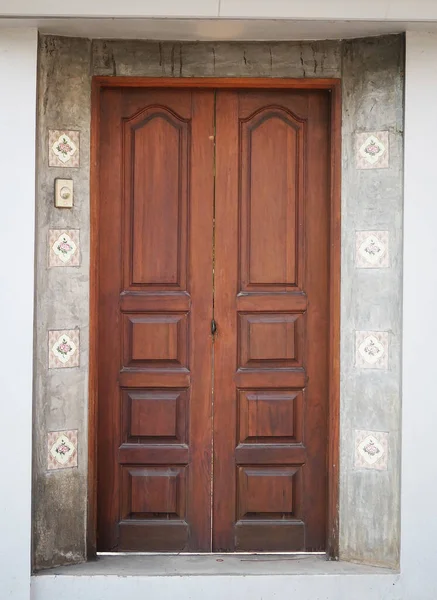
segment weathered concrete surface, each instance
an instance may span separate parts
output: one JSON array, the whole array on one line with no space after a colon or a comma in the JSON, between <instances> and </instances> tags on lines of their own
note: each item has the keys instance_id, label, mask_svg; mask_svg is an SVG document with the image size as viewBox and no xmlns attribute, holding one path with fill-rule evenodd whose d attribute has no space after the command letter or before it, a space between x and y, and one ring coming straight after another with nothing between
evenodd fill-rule
<instances>
[{"instance_id":1,"label":"weathered concrete surface","mask_svg":"<svg viewBox=\"0 0 437 600\"><path fill-rule=\"evenodd\" d=\"M38 135L36 245L36 324L34 412L34 490L33 521L34 567L40 568L55 564L61 565L83 560L85 556L86 538L85 528L87 495L87 420L89 288L89 138L90 116L90 75L89 66L91 43L85 40L44 37L40 39L39 74ZM48 329L68 329L81 327L80 368L48 369ZM48 268L48 228L65 228L80 229L82 263L80 267ZM48 167L48 129L80 129L80 169ZM78 428L78 468L52 471L47 471L47 432ZM74 181L74 209L62 210L54 208L54 181L56 177L72 177Z\"/></svg>"},{"instance_id":2,"label":"weathered concrete surface","mask_svg":"<svg viewBox=\"0 0 437 600\"><path fill-rule=\"evenodd\" d=\"M60 567L45 571L40 576L109 576L115 574L125 577L161 577L200 576L204 575L217 576L229 576L272 575L276 576L293 575L309 575L313 576L322 575L328 576L333 575L395 575L394 571L386 569L364 565L358 565L341 561L327 561L325 556L311 554L292 556L288 554L282 555L237 555L233 554L175 555L161 555L142 556L125 555L99 557L99 560L68 567Z\"/></svg>"},{"instance_id":3,"label":"weathered concrete surface","mask_svg":"<svg viewBox=\"0 0 437 600\"><path fill-rule=\"evenodd\" d=\"M402 146L402 38L398 36L351 42L195 43L90 40L45 36L40 39L37 240L37 293L35 373L34 482L34 565L36 569L82 561L86 559L86 515L89 281L89 148L91 75L273 77L341 77L343 60L344 93L343 108L344 146L343 155L342 312L341 526L340 542L342 557L387 566L396 565L398 560L399 512L399 478L398 437L400 413L400 306L402 198L401 194ZM390 466L387 472L353 472L353 432L354 428L390 430ZM353 368L354 329L392 330L389 372L358 372ZM355 171L352 143L355 130L390 129L391 168L386 170ZM354 270L354 229L390 229L392 268L383 270ZM48 371L47 329L81 327L80 368ZM79 169L48 168L47 143L48 128L64 128L81 131L81 165ZM48 228L80 228L82 263L78 268L48 268ZM79 468L47 472L47 431L78 428L79 432ZM75 188L75 209L66 211L53 208L54 178L73 176Z\"/></svg>"},{"instance_id":4,"label":"weathered concrete surface","mask_svg":"<svg viewBox=\"0 0 437 600\"><path fill-rule=\"evenodd\" d=\"M341 43L336 41L306 42L241 43L237 42L223 43L187 43L93 40L93 75L176 77L339 77L341 70Z\"/></svg>"},{"instance_id":5,"label":"weathered concrete surface","mask_svg":"<svg viewBox=\"0 0 437 600\"><path fill-rule=\"evenodd\" d=\"M340 535L341 558L377 565L397 567L399 562L400 510L399 504L400 484L401 352L403 173L403 38L398 36L345 42L343 56L342 262L341 329L341 436ZM354 429L389 431L388 471L354 470ZM355 244L355 230L389 231L391 263L387 269L356 269L354 264ZM354 137L356 132L389 130L390 164L388 169L357 170L355 166ZM389 331L389 370L359 369L354 368L355 343L354 331Z\"/></svg>"},{"instance_id":6,"label":"weathered concrete surface","mask_svg":"<svg viewBox=\"0 0 437 600\"><path fill-rule=\"evenodd\" d=\"M38 113L39 121L38 167L36 361L34 442L34 569L80 561L86 558L86 515L88 364L89 277L89 167L90 91L91 75L186 76L219 76L334 77L340 75L340 42L294 43L220 43L216 44L89 40L44 36L40 40L39 99ZM48 370L47 330L52 329L69 329L78 326L81 331L80 368ZM48 229L80 228L82 262L79 268L48 268ZM79 452L78 469L47 471L47 431L78 428ZM48 133L50 129L80 129L80 169L48 167ZM75 206L73 210L55 210L53 203L54 178L63 176L74 178Z\"/></svg>"}]
</instances>

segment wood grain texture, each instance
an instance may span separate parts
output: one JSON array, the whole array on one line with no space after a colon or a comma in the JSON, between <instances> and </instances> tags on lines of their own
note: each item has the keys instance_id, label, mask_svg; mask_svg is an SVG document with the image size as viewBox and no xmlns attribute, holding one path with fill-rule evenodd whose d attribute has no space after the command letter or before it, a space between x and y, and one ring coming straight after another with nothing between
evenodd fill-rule
<instances>
[{"instance_id":1,"label":"wood grain texture","mask_svg":"<svg viewBox=\"0 0 437 600\"><path fill-rule=\"evenodd\" d=\"M125 235L129 235L129 243L124 250L124 290L142 290L157 289L161 292L167 290L186 290L187 284L188 200L188 187L190 151L189 140L190 119L184 118L169 107L158 103L140 110L130 118L123 118L125 181L125 195L129 200L126 213Z\"/></svg>"},{"instance_id":2,"label":"wood grain texture","mask_svg":"<svg viewBox=\"0 0 437 600\"><path fill-rule=\"evenodd\" d=\"M329 372L329 235L330 198L329 155L329 96L321 92L246 91L217 91L215 281L215 316L218 326L215 348L214 461L214 511L213 550L232 551L239 548L318 551L326 548L326 529L328 485L326 466L328 446ZM281 426L293 423L295 408L290 402L287 409L274 410L272 406L250 409L250 402L241 405L241 394L279 392L291 377L295 391L305 396L297 421L303 424L299 441L283 444ZM244 292L247 305L251 292L263 293L262 311L239 311L238 301ZM257 442L238 441L243 423L264 433ZM299 531L303 526L304 536L283 536L277 532L282 527L288 530L290 522L299 523ZM254 520L263 520L262 527L245 524ZM275 430L280 434L276 441L272 435ZM283 310L279 310L278 293Z\"/></svg>"},{"instance_id":3,"label":"wood grain texture","mask_svg":"<svg viewBox=\"0 0 437 600\"><path fill-rule=\"evenodd\" d=\"M328 504L327 533L327 555L332 560L339 560L339 491L340 443L340 313L341 291L341 177L342 135L341 86L338 80L331 90L330 114L331 128L330 148L331 152L330 171L330 288L330 330L329 335L330 341L329 354L330 360L329 383L329 427L328 472L329 487Z\"/></svg>"},{"instance_id":4,"label":"wood grain texture","mask_svg":"<svg viewBox=\"0 0 437 600\"><path fill-rule=\"evenodd\" d=\"M122 221L122 173L121 162L122 148L121 144L122 134L120 114L122 110L123 96L120 91L110 92L106 89L100 96L100 123L99 140L100 161L99 168L99 195L103 200L99 207L99 227L100 231L98 252L99 260L99 274L98 285L99 301L98 324L98 419L97 428L98 432L97 499L98 503L97 522L97 549L118 549L119 492L121 488L120 473L117 463L117 453L121 432L118 379L118 373L120 369L120 314L117 301L121 285L122 275L121 253L122 233L119 225ZM117 160L116 167L112 161ZM112 200L110 205L108 199Z\"/></svg>"},{"instance_id":5,"label":"wood grain texture","mask_svg":"<svg viewBox=\"0 0 437 600\"><path fill-rule=\"evenodd\" d=\"M100 193L99 293L98 418L98 549L103 550L209 550L211 533L211 403L212 341L209 333L212 310L213 149L210 137L213 132L213 92L146 89L103 89L101 94L99 187Z\"/></svg>"},{"instance_id":6,"label":"wood grain texture","mask_svg":"<svg viewBox=\"0 0 437 600\"><path fill-rule=\"evenodd\" d=\"M87 556L88 560L95 558L97 549L97 466L98 395L98 323L99 301L98 281L99 277L99 219L100 195L99 191L100 123L100 86L93 78L91 92L91 127L90 150L90 308L89 337L89 373L88 396L88 499L87 522Z\"/></svg>"},{"instance_id":7,"label":"wood grain texture","mask_svg":"<svg viewBox=\"0 0 437 600\"><path fill-rule=\"evenodd\" d=\"M326 127L330 118L330 136L325 140L327 152L331 157L327 180L330 184L328 206L330 250L328 261L329 291L329 451L323 450L328 465L329 483L326 534L328 555L332 558L338 557L338 492L339 378L339 346L340 200L340 80L242 79L157 79L99 77L93 79L92 166L91 189L92 241L91 250L92 262L91 278L97 284L91 286L90 349L90 412L88 546L89 557L95 553L96 543L97 504L100 512L100 500L97 496L96 479L97 464L102 451L97 442L95 418L101 419L98 399L99 329L99 314L102 297L99 282L99 266L102 260L100 248L101 226L100 220L101 206L105 204L100 188L99 163L101 159L101 118L100 97L109 88L114 93L120 88L135 88L129 92L136 102L137 112L141 111L141 97L150 88L155 91L162 106L165 92L161 87L235 89L245 88L293 90L295 115L309 103L305 90L327 89L331 91L330 116L324 118ZM198 520L200 536L189 535L189 502L185 520L169 521L171 529L163 533L161 519L120 521L117 527L122 546L136 551L144 549L144 539L147 539L147 549L167 551L174 549L211 549L211 515L208 510L197 516L194 504L193 518ZM220 416L220 408L215 416L215 434L220 424L228 429L232 425L233 458L216 452L220 449L220 439L215 435L215 475L225 477L226 465L234 473L230 488L234 495L231 501L236 508L236 466L271 464L279 468L289 465L290 450L288 443L282 443L282 449L271 438L260 451L257 442L238 443L240 417L236 394L231 402L233 414L229 414L227 419ZM303 520L290 520L286 525L271 514L264 520L260 514L257 519L235 520L236 516L227 521L228 526L236 528L236 550L284 550L305 547L305 524ZM192 289L189 294L177 281L177 291L173 291L175 283L173 279L166 290L160 291L161 282L145 293L137 287L123 290L118 299L121 312L155 311L158 305L160 311L192 313L193 307ZM237 284L231 302L235 311L243 313L275 312L286 313L291 309L302 316L308 310L308 295L302 286L285 285L285 291L274 294L243 291ZM290 389L298 391L308 385L306 368L265 370L244 368L235 370L237 351L231 344L225 351L235 358L233 378L238 389L269 391ZM197 433L198 437L194 453L197 458L197 486L193 478L187 478L187 499L193 494L209 503L211 490L206 476L211 464L211 448L212 436L205 426L212 418L211 406L204 402L196 416L190 415L190 424L185 430L190 436ZM120 369L118 380L121 386L165 391L174 388L188 389L192 384L193 363L189 369L182 369L179 374L164 367L161 374L154 371L137 373L129 369ZM146 438L148 450L147 464L164 465L185 465L190 461L187 444L158 435ZM207 123L209 144L193 146L193 169L198 165L197 175L205 187L211 176L213 160L211 139L213 130L214 111L212 93L204 91L199 94L210 95L210 105L203 107L203 118ZM190 217L186 227L189 238L195 227L201 227L203 217L210 218L210 231L212 231L212 186L208 203L203 199L209 195L200 189L189 192L198 199L190 198ZM219 238L218 220L216 230L216 252L221 244L228 246L228 274L237 281L241 265L236 264L236 274L232 260L232 248L238 251L240 231L238 223L235 231L232 219L223 230L227 230L226 241ZM139 436L136 445L124 441L112 456L121 465L131 464L131 459L144 464L144 440ZM212 243L205 241L201 255L193 258L190 252L194 246L188 246L188 271L200 267L203 271L203 280L198 282L198 292L205 283L205 273L212 262ZM283 420L290 426L291 419L261 408L259 422L270 433L274 433ZM234 157L232 145L235 134L230 123L227 129L229 142L225 151L229 156L229 169L222 179L222 191L235 185L232 161ZM197 309L201 308L199 319L209 331L212 301L212 287L205 292L203 309L197 302ZM203 352L203 360L210 360L210 334L203 340L190 328L189 343L199 345ZM307 456L307 449L297 440L292 446L297 465L304 464ZM224 536L222 526L226 521L214 519L214 549L220 548L218 543ZM225 319L220 318L215 351L223 342ZM216 381L216 402L226 397L226 381L218 390ZM205 124L199 119L193 127L201 138L205 133ZM232 207L217 195L223 210L233 216ZM192 116L197 111L202 114L201 101L192 100ZM287 273L290 263L290 248L284 252L287 258L281 269ZM259 425L252 412L250 427L257 429ZM165 267L166 277L174 264L173 258ZM315 102L313 107L315 114L324 112ZM119 434L124 436L125 426L120 420ZM235 115L230 101L229 121ZM222 501L214 498L215 512ZM262 344L256 343L257 353L262 352ZM249 94L241 104L252 102ZM232 235L236 235L237 247L233 246ZM302 265L297 264L297 273L302 273ZM223 98L232 92L220 91ZM217 170L217 187L220 181L220 172ZM217 124L219 124L219 105L217 105ZM271 282L277 290L280 282ZM156 424L164 419L161 412ZM198 352L199 367L203 363ZM110 503L119 501L112 496ZM177 96L184 92L174 90ZM170 109L177 112L174 104ZM287 337L283 343L287 348ZM181 280L179 271L176 279ZM217 203L217 217L220 210ZM113 137L117 141L118 132ZM187 238L188 245L193 242ZM284 283L292 284L290 279ZM299 262L299 253L295 256ZM216 270L217 283L219 274Z\"/></svg>"},{"instance_id":8,"label":"wood grain texture","mask_svg":"<svg viewBox=\"0 0 437 600\"><path fill-rule=\"evenodd\" d=\"M94 76L94 80L97 85L104 87L143 88L193 88L216 89L283 89L306 90L330 90L339 85L340 80L333 78L300 78L262 77L258 78L244 77L221 78L211 77L188 77L184 78L170 77L141 77L119 76Z\"/></svg>"},{"instance_id":9,"label":"wood grain texture","mask_svg":"<svg viewBox=\"0 0 437 600\"><path fill-rule=\"evenodd\" d=\"M238 292L239 254L238 202L239 162L238 127L238 94L227 90L217 94L216 105L216 199L215 222L215 315L218 325L214 348L214 460L213 515L214 527L212 545L213 551L231 551L235 550L234 535L234 526L236 515L237 483L236 463L234 454L237 436L237 396L234 378L238 359L237 336L237 317L235 309L235 297Z\"/></svg>"}]
</instances>

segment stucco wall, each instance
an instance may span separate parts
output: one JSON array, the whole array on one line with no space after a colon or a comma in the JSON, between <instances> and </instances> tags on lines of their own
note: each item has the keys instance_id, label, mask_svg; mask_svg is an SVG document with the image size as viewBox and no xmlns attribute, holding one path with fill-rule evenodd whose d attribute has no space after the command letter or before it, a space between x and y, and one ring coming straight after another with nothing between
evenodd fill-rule
<instances>
[{"instance_id":1,"label":"stucco wall","mask_svg":"<svg viewBox=\"0 0 437 600\"><path fill-rule=\"evenodd\" d=\"M27 29L0 31L0 73L5 86L0 98L0 127L2 143L0 147L0 201L2 205L2 217L0 223L0 251L2 306L0 321L3 338L6 342L0 349L0 367L2 386L2 417L0 421L0 476L2 483L0 506L0 530L4 539L0 549L0 597L18 600L29 600L29 579L31 514L32 389L33 346L32 339L34 308L34 288L35 144L36 118L37 30ZM25 100L17 111L17 97ZM11 248L17 248L16 254L12 256ZM23 155L23 144L27 149Z\"/></svg>"},{"instance_id":2,"label":"stucco wall","mask_svg":"<svg viewBox=\"0 0 437 600\"><path fill-rule=\"evenodd\" d=\"M437 18L437 9L430 0L404 0L397 2L386 0L356 0L352 2L348 0L307 0L303 2L287 2L283 0L258 0L251 2L240 0L188 0L182 3L174 0L162 0L158 3L151 0L127 0L121 3L114 0L96 0L92 2L85 0L79 0L73 5L59 5L50 0L16 0L12 3L5 0L0 1L0 15L30 17L36 15L52 17L67 16L115 18L116 17L130 18L153 17L187 18L211 17L245 19L257 18L276 19L305 19L341 21L351 20L388 21L425 21Z\"/></svg>"},{"instance_id":3,"label":"stucco wall","mask_svg":"<svg viewBox=\"0 0 437 600\"><path fill-rule=\"evenodd\" d=\"M399 523L401 391L402 247L403 201L403 40L395 37L343 43L343 118L342 209L341 360L341 424L340 545L343 558L383 565L396 566L399 560ZM387 470L354 469L355 430L369 430L388 433ZM385 169L356 169L355 133L364 131L389 131L389 167ZM355 231L387 231L388 268L357 268L354 260L356 248ZM388 365L382 369L360 369L356 367L355 331L385 332L388 345Z\"/></svg>"},{"instance_id":4,"label":"stucco wall","mask_svg":"<svg viewBox=\"0 0 437 600\"><path fill-rule=\"evenodd\" d=\"M401 313L402 135L403 96L402 91L403 38L399 36L349 42L217 43L154 43L138 41L110 41L49 37L40 38L38 93L37 243L36 248L37 282L34 445L34 565L37 569L86 559L88 330L89 316L89 174L90 91L91 75L172 76L176 77L207 76L344 77L343 123L342 230L341 456L340 550L343 558L390 566L398 564L399 524L400 326ZM391 263L383 268L357 269L355 259L356 231L387 231ZM388 168L357 169L355 142L357 132L388 131L390 157ZM355 467L355 430L388 433L387 469L363 469ZM387 366L377 369L355 367L355 331L386 332L389 342ZM48 331L80 329L80 360L78 368L49 368ZM80 130L80 167L48 167L48 130ZM49 267L49 229L80 230L80 266ZM48 432L78 430L77 467L48 470ZM54 209L53 192L55 177L73 177L75 189L74 209Z\"/></svg>"}]
</instances>

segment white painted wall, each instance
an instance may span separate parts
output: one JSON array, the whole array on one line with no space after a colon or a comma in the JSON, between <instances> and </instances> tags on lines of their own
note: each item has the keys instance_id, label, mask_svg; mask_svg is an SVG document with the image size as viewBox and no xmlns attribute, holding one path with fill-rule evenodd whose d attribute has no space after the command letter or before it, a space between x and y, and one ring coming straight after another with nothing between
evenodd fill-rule
<instances>
[{"instance_id":1,"label":"white painted wall","mask_svg":"<svg viewBox=\"0 0 437 600\"><path fill-rule=\"evenodd\" d=\"M405 174L404 203L403 388L403 426L402 433L403 459L401 500L402 504L402 568L406 600L436 600L437 596L437 405L437 353L436 349L437 329L437 193L436 176L437 154L437 34L408 33L406 48Z\"/></svg>"},{"instance_id":2,"label":"white painted wall","mask_svg":"<svg viewBox=\"0 0 437 600\"><path fill-rule=\"evenodd\" d=\"M78 0L69 3L56 0L0 0L0 16L55 16L130 17L205 17L238 18L271 18L337 20L372 20L381 21L400 20L417 22L437 19L437 2L433 0L218 0L162 0L123 0Z\"/></svg>"},{"instance_id":3,"label":"white painted wall","mask_svg":"<svg viewBox=\"0 0 437 600\"><path fill-rule=\"evenodd\" d=\"M32 404L33 338L34 284L35 174L35 150L37 30L0 31L0 78L2 85L0 96L0 196L1 209L0 230L0 328L2 342L0 346L0 375L2 395L1 399L2 415L0 419L0 530L1 534L0 555L0 600L28 600L30 584Z\"/></svg>"},{"instance_id":4,"label":"white painted wall","mask_svg":"<svg viewBox=\"0 0 437 600\"><path fill-rule=\"evenodd\" d=\"M171 575L150 577L130 576L42 576L33 578L31 600L200 600L362 600L401 600L397 575L322 575L318 574L297 575L238 575L232 576L224 575L213 578L209 575L203 575L179 577ZM414 595L403 600L422 600L422 596Z\"/></svg>"}]
</instances>

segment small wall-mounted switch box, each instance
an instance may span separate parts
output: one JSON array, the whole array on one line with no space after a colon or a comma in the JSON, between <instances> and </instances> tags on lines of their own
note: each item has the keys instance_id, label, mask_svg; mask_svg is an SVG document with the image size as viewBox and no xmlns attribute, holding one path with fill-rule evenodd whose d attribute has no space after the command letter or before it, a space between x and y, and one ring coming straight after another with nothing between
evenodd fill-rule
<instances>
[{"instance_id":1,"label":"small wall-mounted switch box","mask_svg":"<svg viewBox=\"0 0 437 600\"><path fill-rule=\"evenodd\" d=\"M73 180L69 179L55 179L55 207L60 208L73 208Z\"/></svg>"}]
</instances>

